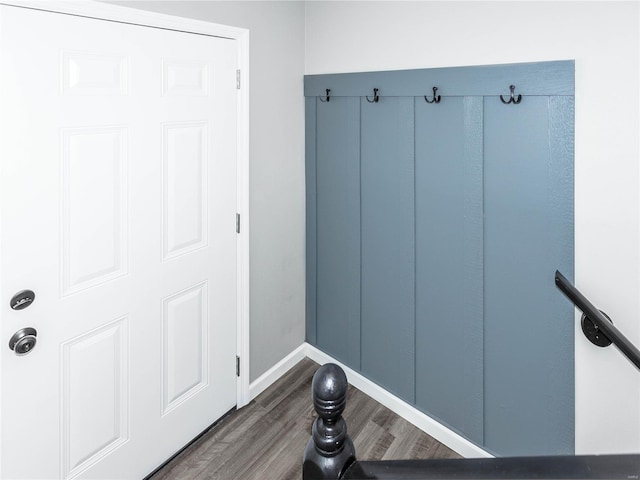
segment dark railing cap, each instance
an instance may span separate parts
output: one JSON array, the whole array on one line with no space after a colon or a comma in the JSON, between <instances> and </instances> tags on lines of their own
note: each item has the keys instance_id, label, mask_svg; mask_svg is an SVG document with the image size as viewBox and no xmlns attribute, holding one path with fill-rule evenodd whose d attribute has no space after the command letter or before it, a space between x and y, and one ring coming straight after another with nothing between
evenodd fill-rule
<instances>
[{"instance_id":1,"label":"dark railing cap","mask_svg":"<svg viewBox=\"0 0 640 480\"><path fill-rule=\"evenodd\" d=\"M330 421L334 420L340 416L345 409L348 386L346 375L342 369L336 364L329 363L320 367L314 375L312 382L312 396L315 408L319 416L324 419Z\"/></svg>"}]
</instances>

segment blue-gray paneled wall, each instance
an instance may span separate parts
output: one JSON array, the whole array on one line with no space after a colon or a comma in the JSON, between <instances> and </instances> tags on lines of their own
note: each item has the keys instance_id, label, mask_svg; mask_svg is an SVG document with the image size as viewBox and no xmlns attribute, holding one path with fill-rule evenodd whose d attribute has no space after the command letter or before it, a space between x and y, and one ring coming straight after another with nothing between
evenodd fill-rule
<instances>
[{"instance_id":1,"label":"blue-gray paneled wall","mask_svg":"<svg viewBox=\"0 0 640 480\"><path fill-rule=\"evenodd\" d=\"M574 421L572 417L550 414L549 408L570 413L574 404L573 389L562 383L573 382L573 350L567 340L574 336L573 309L561 296L548 274L556 270L573 272L573 225L572 139L562 131L572 123L572 112L553 112L559 108L569 108L567 99L540 96L530 98L511 109L489 98L485 99L484 136L485 267L484 271L485 309L485 442L498 452L508 451L515 442L527 445L527 455L549 454L549 431L554 433L553 441L559 448L568 449L573 445ZM570 123L551 126L548 120L559 115ZM560 141L567 141L563 148L549 148ZM531 428L532 421L537 422L536 428Z\"/></svg>"},{"instance_id":2,"label":"blue-gray paneled wall","mask_svg":"<svg viewBox=\"0 0 640 480\"><path fill-rule=\"evenodd\" d=\"M316 333L318 344L334 357L359 369L360 363L360 99L356 97L342 97L326 103L318 102L316 130L319 141L316 148L316 172L317 258L322 260L317 263L317 315L324 320L317 323Z\"/></svg>"},{"instance_id":3,"label":"blue-gray paneled wall","mask_svg":"<svg viewBox=\"0 0 640 480\"><path fill-rule=\"evenodd\" d=\"M570 61L529 64L305 76L307 199L307 340L477 444L498 455L568 454L574 452L574 383L573 308L556 289L553 278L556 268L573 278L573 123L574 64ZM508 97L510 83L523 98L521 104L503 104L497 95ZM443 98L440 103L427 103L424 98L435 84ZM367 101L374 87L379 88L380 100L374 104ZM320 101L326 87L331 89L330 102Z\"/></svg>"},{"instance_id":4,"label":"blue-gray paneled wall","mask_svg":"<svg viewBox=\"0 0 640 480\"><path fill-rule=\"evenodd\" d=\"M317 230L316 199L317 192L316 183L316 105L317 101L316 97L305 97L305 176L306 198L306 315L305 324L306 340L313 345L317 344L316 328L317 324L316 316L317 304L317 242L316 238Z\"/></svg>"},{"instance_id":5,"label":"blue-gray paneled wall","mask_svg":"<svg viewBox=\"0 0 640 480\"><path fill-rule=\"evenodd\" d=\"M482 159L483 97L450 97L438 104L428 104L421 96L415 100L416 228L416 346L416 403L434 416L456 426L475 442L482 444L483 438L483 171Z\"/></svg>"},{"instance_id":6,"label":"blue-gray paneled wall","mask_svg":"<svg viewBox=\"0 0 640 480\"><path fill-rule=\"evenodd\" d=\"M413 97L387 97L376 103L370 103L363 97L361 101L361 257L362 261L361 314L361 369L363 373L401 398L413 404L415 370L414 353L415 281L414 186Z\"/></svg>"}]
</instances>

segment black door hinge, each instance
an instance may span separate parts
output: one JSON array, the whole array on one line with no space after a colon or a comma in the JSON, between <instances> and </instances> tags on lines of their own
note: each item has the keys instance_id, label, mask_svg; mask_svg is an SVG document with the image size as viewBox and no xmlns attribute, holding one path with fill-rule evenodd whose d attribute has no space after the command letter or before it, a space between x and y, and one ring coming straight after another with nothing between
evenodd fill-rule
<instances>
[{"instance_id":1,"label":"black door hinge","mask_svg":"<svg viewBox=\"0 0 640 480\"><path fill-rule=\"evenodd\" d=\"M236 376L239 377L240 375L240 357L238 356L236 356Z\"/></svg>"}]
</instances>

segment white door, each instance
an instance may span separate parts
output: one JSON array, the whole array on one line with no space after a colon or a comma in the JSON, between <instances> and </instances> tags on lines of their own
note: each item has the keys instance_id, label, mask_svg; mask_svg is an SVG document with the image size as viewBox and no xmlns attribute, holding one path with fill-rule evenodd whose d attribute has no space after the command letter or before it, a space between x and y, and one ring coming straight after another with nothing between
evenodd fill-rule
<instances>
[{"instance_id":1,"label":"white door","mask_svg":"<svg viewBox=\"0 0 640 480\"><path fill-rule=\"evenodd\" d=\"M236 46L233 40L0 5L0 167L1 457L2 478L142 478L236 404L236 84ZM19 357L7 346L12 335L26 326L37 330L37 344L29 354ZM35 300L25 310L10 309L10 297L25 288L35 291Z\"/></svg>"}]
</instances>

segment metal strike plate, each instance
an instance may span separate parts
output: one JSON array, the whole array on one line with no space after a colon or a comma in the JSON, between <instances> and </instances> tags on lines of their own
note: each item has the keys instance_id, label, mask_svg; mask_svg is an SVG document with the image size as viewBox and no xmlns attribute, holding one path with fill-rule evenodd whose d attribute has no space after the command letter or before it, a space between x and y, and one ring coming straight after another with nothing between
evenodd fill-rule
<instances>
[{"instance_id":1,"label":"metal strike plate","mask_svg":"<svg viewBox=\"0 0 640 480\"><path fill-rule=\"evenodd\" d=\"M32 304L35 299L35 293L31 290L22 290L14 295L11 299L10 303L10 307L14 310L20 310L24 309L28 307Z\"/></svg>"}]
</instances>

